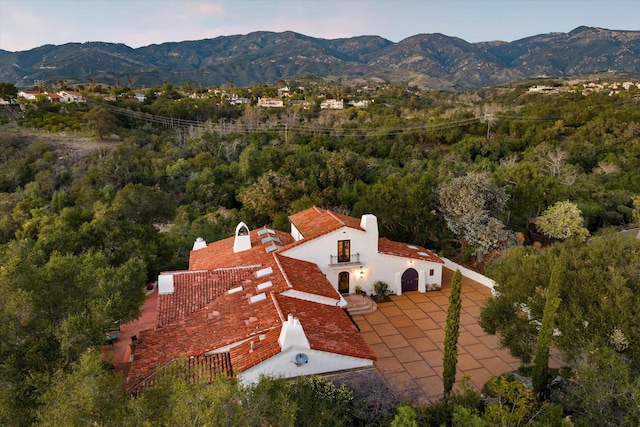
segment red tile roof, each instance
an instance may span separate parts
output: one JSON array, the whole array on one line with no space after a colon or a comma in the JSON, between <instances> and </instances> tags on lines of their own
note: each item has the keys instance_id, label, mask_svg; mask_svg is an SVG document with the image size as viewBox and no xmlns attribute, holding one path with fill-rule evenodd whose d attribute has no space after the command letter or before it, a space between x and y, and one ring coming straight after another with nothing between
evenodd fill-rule
<instances>
[{"instance_id":1,"label":"red tile roof","mask_svg":"<svg viewBox=\"0 0 640 427\"><path fill-rule=\"evenodd\" d=\"M340 214L320 208L314 207L305 210L290 216L289 218L291 222L302 235L305 239L313 238L330 232L346 226L352 228L364 231L360 226L360 219Z\"/></svg>"},{"instance_id":2,"label":"red tile roof","mask_svg":"<svg viewBox=\"0 0 640 427\"><path fill-rule=\"evenodd\" d=\"M263 244L262 241L268 234L259 235L260 229L250 231L251 249L236 253L233 252L235 236L208 244L207 247L194 251L190 252L189 270L206 270L241 266L260 265L265 264L272 261L272 255L266 251L266 248L274 243L270 242ZM280 246L284 246L294 241L290 234L280 231L274 230L274 236L280 239L281 243L276 243Z\"/></svg>"},{"instance_id":3,"label":"red tile roof","mask_svg":"<svg viewBox=\"0 0 640 427\"><path fill-rule=\"evenodd\" d=\"M206 271L189 271L173 273L174 287L174 293L159 295L158 299L156 328L161 328L165 326L184 319L193 313L220 296L225 292L241 283L245 278L253 273L258 267L252 268L222 269Z\"/></svg>"},{"instance_id":4,"label":"red tile roof","mask_svg":"<svg viewBox=\"0 0 640 427\"><path fill-rule=\"evenodd\" d=\"M316 264L287 257L282 255L278 255L277 259L290 283L294 284L293 288L296 290L339 300L341 298L339 293L333 286L329 284L325 275Z\"/></svg>"},{"instance_id":5,"label":"red tile roof","mask_svg":"<svg viewBox=\"0 0 640 427\"><path fill-rule=\"evenodd\" d=\"M444 261L439 257L430 251L422 247L415 245L408 245L404 243L395 242L385 238L380 238L378 242L378 252L384 254L432 262L440 263L444 264Z\"/></svg>"},{"instance_id":6,"label":"red tile roof","mask_svg":"<svg viewBox=\"0 0 640 427\"><path fill-rule=\"evenodd\" d=\"M276 295L275 297L285 317L290 314L299 319L312 349L373 360L377 360L375 354L367 344L355 326L340 307L333 305L327 305L291 298L281 295Z\"/></svg>"}]
</instances>

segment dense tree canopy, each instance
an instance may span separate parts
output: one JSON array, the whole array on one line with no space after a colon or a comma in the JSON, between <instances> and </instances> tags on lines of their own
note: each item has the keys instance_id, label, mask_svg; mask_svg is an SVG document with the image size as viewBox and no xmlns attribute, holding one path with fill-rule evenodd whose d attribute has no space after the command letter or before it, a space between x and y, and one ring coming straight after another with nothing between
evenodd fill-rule
<instances>
[{"instance_id":1,"label":"dense tree canopy","mask_svg":"<svg viewBox=\"0 0 640 427\"><path fill-rule=\"evenodd\" d=\"M105 324L137 317L144 294L144 285L161 271L186 268L189 250L196 236L211 241L228 237L241 219L252 228L268 224L287 229L286 215L316 205L356 216L369 212L378 216L381 236L421 245L459 260L497 258L486 270L497 281L499 296L487 303L482 315L482 326L501 335L501 342L525 362L532 358L544 305L544 294L558 246L542 250L518 246L502 256L499 251L514 245L515 232L526 232L527 220L566 200L578 207L591 236L608 226L625 227L638 220L640 177L640 114L634 92L582 95L575 91L550 95L528 93L526 84L505 88L488 88L473 94L434 93L400 85L374 84L340 88L341 94L375 100L369 107L329 111L312 108L263 109L253 105L233 105L217 90L197 90L198 99L187 97L197 84L182 88L168 83L146 91L147 100L138 103L130 86L105 87L88 82L90 103L72 104L21 101L22 117L14 122L6 115L0 122L0 373L0 425L109 423L108 415L95 405L104 397L106 407L124 405L135 421L156 410L159 423L187 423L195 413L193 400L164 402L177 391L194 391L189 384L175 384L137 401L143 407L132 410L119 392L110 393L113 377L98 364L96 356ZM631 378L638 373L638 242L605 235L584 244L569 238L563 245L566 258L553 343L572 361L582 360L586 348L615 349ZM281 419L263 413L255 399L256 423L284 423L300 415L295 407L277 406ZM588 399L596 390L581 382L575 411L590 415L599 410ZM79 396L91 389L96 393L73 410L56 400L60 395ZM251 97L274 92L272 85L231 89L234 94ZM437 425L453 418L451 406L441 418L417 411L418 420ZM316 100L323 91L315 84L294 93L296 99ZM341 401L312 402L321 414L330 406L351 409ZM458 416L481 417L481 408L458 410ZM278 401L282 388L276 383L264 388ZM311 396L306 387L322 390L324 386L304 385L296 391L302 396ZM629 392L636 384L622 377L619 389ZM222 396L246 399L231 388L219 392ZM228 416L247 416L248 407L234 408ZM96 95L109 92L115 101L105 101ZM345 423L346 409L332 420ZM201 398L213 403L215 391ZM479 119L492 112L491 124ZM64 418L77 408L77 418ZM338 83L325 90L337 93Z\"/></svg>"}]
</instances>

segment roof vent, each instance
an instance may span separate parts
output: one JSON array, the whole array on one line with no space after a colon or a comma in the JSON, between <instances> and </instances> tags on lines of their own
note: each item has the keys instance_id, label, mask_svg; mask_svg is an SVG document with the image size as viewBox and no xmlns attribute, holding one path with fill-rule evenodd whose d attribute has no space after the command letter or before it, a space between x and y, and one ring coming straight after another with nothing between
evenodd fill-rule
<instances>
[{"instance_id":1,"label":"roof vent","mask_svg":"<svg viewBox=\"0 0 640 427\"><path fill-rule=\"evenodd\" d=\"M299 367L300 366L305 364L308 363L308 356L304 353L297 353L295 357L295 365Z\"/></svg>"}]
</instances>

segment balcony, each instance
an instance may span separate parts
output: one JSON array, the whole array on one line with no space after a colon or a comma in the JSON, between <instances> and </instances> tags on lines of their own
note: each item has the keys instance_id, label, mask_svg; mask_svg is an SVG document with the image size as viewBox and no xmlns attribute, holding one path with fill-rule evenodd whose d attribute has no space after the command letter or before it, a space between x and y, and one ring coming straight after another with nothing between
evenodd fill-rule
<instances>
[{"instance_id":1,"label":"balcony","mask_svg":"<svg viewBox=\"0 0 640 427\"><path fill-rule=\"evenodd\" d=\"M340 266L356 264L360 264L360 253L350 254L347 260L346 256L336 255L330 255L330 266Z\"/></svg>"}]
</instances>

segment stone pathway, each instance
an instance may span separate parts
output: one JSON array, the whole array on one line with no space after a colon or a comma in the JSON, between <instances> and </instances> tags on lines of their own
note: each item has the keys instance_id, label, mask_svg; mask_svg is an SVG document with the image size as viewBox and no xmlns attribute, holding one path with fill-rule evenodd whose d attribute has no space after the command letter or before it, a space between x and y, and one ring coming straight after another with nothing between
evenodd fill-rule
<instances>
[{"instance_id":1,"label":"stone pathway","mask_svg":"<svg viewBox=\"0 0 640 427\"><path fill-rule=\"evenodd\" d=\"M361 330L363 336L378 357L375 366L393 389L400 392L409 390L415 392L427 401L434 401L441 397L443 392L442 375L443 343L452 271L445 268L443 272L443 287L441 291L432 291L425 293L411 292L398 296L392 296L390 301L378 303L378 310L371 314L353 317ZM514 370L520 366L520 362L509 354L507 350L499 349L499 337L486 334L478 324L481 304L491 295L490 289L463 276L462 305L458 346L457 382L465 375L469 375L473 386L479 390L491 376ZM561 366L557 359L552 359L550 365L556 367Z\"/></svg>"}]
</instances>

